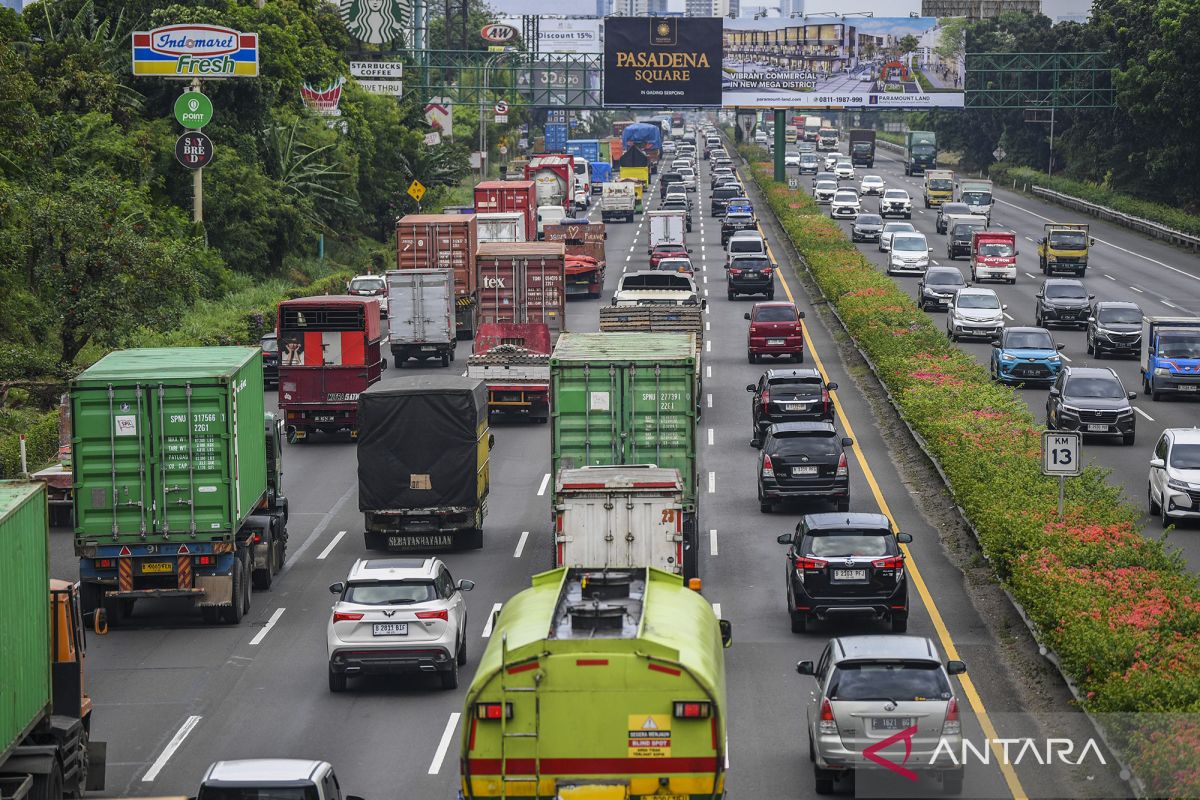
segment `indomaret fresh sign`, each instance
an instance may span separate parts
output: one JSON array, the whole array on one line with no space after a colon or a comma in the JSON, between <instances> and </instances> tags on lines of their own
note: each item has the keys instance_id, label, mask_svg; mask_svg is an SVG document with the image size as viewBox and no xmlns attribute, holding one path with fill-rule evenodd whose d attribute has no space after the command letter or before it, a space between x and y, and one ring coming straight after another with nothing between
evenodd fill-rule
<instances>
[{"instance_id":1,"label":"indomaret fresh sign","mask_svg":"<svg viewBox=\"0 0 1200 800\"><path fill-rule=\"evenodd\" d=\"M146 32L134 32L132 36L132 62L134 76L150 76L210 79L240 77L255 77L259 74L258 35L212 25L180 24L160 28Z\"/></svg>"}]
</instances>

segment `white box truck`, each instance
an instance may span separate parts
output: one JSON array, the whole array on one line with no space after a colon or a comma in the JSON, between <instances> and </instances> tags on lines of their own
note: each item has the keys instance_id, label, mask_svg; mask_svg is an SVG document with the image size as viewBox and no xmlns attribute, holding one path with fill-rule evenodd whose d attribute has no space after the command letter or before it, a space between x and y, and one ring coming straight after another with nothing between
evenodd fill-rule
<instances>
[{"instance_id":1,"label":"white box truck","mask_svg":"<svg viewBox=\"0 0 1200 800\"><path fill-rule=\"evenodd\" d=\"M528 232L525 225L526 215L520 212L477 213L477 239L480 244L492 242L523 242L528 241Z\"/></svg>"},{"instance_id":2,"label":"white box truck","mask_svg":"<svg viewBox=\"0 0 1200 800\"><path fill-rule=\"evenodd\" d=\"M686 217L684 210L659 210L648 212L649 225L649 243L651 249L663 244L684 244Z\"/></svg>"},{"instance_id":3,"label":"white box truck","mask_svg":"<svg viewBox=\"0 0 1200 800\"><path fill-rule=\"evenodd\" d=\"M386 275L390 312L388 323L390 347L396 367L400 369L409 358L423 361L438 357L446 368L454 358L457 338L454 275L452 268L440 269L413 269L388 271Z\"/></svg>"}]
</instances>

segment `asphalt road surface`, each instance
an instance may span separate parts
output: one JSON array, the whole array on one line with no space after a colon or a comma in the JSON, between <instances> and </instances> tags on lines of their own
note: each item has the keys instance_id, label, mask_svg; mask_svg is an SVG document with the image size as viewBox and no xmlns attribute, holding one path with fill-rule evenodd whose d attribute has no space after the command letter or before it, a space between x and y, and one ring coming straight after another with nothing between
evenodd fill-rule
<instances>
[{"instance_id":1,"label":"asphalt road surface","mask_svg":"<svg viewBox=\"0 0 1200 800\"><path fill-rule=\"evenodd\" d=\"M343 579L354 560L366 555L357 503L355 446L347 441L317 440L285 450L285 487L292 506L287 567L269 592L254 593L251 612L239 627L205 627L197 614L168 601L139 604L128 626L91 639L87 678L96 706L94 738L108 741L108 796L194 795L206 766L219 759L272 756L321 758L334 763L345 791L372 799L452 800L457 794L459 718L463 696L488 634L485 624L494 608L527 585L532 574L551 567L548 425L497 425L484 549L444 555L455 577L478 582L468 599L468 664L459 690L443 691L429 677L359 679L346 694L327 690L325 631L331 600L327 585ZM733 625L734 646L727 653L729 710L729 799L760 800L814 796L803 721L813 682L794 673L797 660L816 658L831 634L886 631L881 624L818 625L807 635L791 634L785 607L785 562L776 535L794 529L804 507L760 514L755 496L756 453L749 445L749 396L745 389L764 369L746 362L744 313L754 300L726 301L719 228L707 211L707 161L704 165L689 242L708 301L703 414L700 424L701 564L705 595ZM851 463L852 509L887 513L910 534L911 634L931 637L947 657L964 659L971 672L952 681L966 717L965 732L975 740L1004 733L1004 714L1023 711L1022 676L1009 665L989 622L972 603L972 590L923 512L924 489L908 485L884 442L880 423L788 265L776 298L791 296L808 315L808 363L818 365L842 387L836 394L839 429L855 439ZM1122 297L1131 282L1151 291L1200 307L1193 278L1133 255L1179 259L1101 229L1097 236L1133 252L1100 249L1090 283ZM1089 795L1087 775L1027 764L1001 767L992 764L968 767L966 797L1081 797ZM600 301L574 301L567 310L570 330L596 330L599 304L608 302L620 272L646 264L647 228L640 217L636 223L608 225L606 293ZM935 797L938 787L885 775L859 784L859 794ZM54 576L76 577L68 530L52 535ZM1138 462L1153 438L1144 430L1136 451L1088 446L1090 454ZM1023 276L1006 301L1019 320L1025 313L1035 281ZM999 219L1031 235L1039 220L1002 204ZM1173 421L1196 408L1159 403L1149 409L1156 420ZM777 260L787 265L778 226L759 209ZM1065 334L1073 358L1081 347L1078 334ZM883 171L894 178L894 166L883 159ZM917 214L924 229L933 219ZM1025 637L1019 626L1007 638Z\"/></svg>"}]
</instances>

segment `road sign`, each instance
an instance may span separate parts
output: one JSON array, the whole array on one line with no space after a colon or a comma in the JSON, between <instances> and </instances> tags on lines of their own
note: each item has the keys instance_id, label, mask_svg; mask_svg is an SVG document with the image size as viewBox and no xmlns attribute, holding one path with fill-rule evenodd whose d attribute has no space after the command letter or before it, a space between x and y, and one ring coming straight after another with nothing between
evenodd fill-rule
<instances>
[{"instance_id":1,"label":"road sign","mask_svg":"<svg viewBox=\"0 0 1200 800\"><path fill-rule=\"evenodd\" d=\"M1042 438L1043 474L1057 476L1079 476L1082 471L1082 463L1080 451L1081 434L1073 431L1043 431Z\"/></svg>"},{"instance_id":2,"label":"road sign","mask_svg":"<svg viewBox=\"0 0 1200 800\"><path fill-rule=\"evenodd\" d=\"M992 152L993 157L998 161L1003 161L1007 154L1005 150L1001 147L997 147L997 149Z\"/></svg>"},{"instance_id":3,"label":"road sign","mask_svg":"<svg viewBox=\"0 0 1200 800\"><path fill-rule=\"evenodd\" d=\"M504 156L508 154L508 148L504 145L500 145L498 149L499 155Z\"/></svg>"},{"instance_id":4,"label":"road sign","mask_svg":"<svg viewBox=\"0 0 1200 800\"><path fill-rule=\"evenodd\" d=\"M177 120L182 126L191 129L200 129L211 121L213 114L213 107L209 98L201 92L193 91L188 91L179 96L174 105L174 113Z\"/></svg>"},{"instance_id":5,"label":"road sign","mask_svg":"<svg viewBox=\"0 0 1200 800\"><path fill-rule=\"evenodd\" d=\"M426 192L426 188L423 184L414 179L406 191L415 201L420 202L420 201Z\"/></svg>"},{"instance_id":6,"label":"road sign","mask_svg":"<svg viewBox=\"0 0 1200 800\"><path fill-rule=\"evenodd\" d=\"M374 94L397 96L403 95L403 82L396 80L358 80L358 85L368 92Z\"/></svg>"},{"instance_id":7,"label":"road sign","mask_svg":"<svg viewBox=\"0 0 1200 800\"><path fill-rule=\"evenodd\" d=\"M184 166L190 169L200 169L206 166L212 161L214 153L213 143L207 135L199 131L193 131L184 134L178 138L175 147L175 154L178 161Z\"/></svg>"},{"instance_id":8,"label":"road sign","mask_svg":"<svg viewBox=\"0 0 1200 800\"><path fill-rule=\"evenodd\" d=\"M441 140L441 136L438 130L425 134L423 141L426 146L435 146L439 144Z\"/></svg>"},{"instance_id":9,"label":"road sign","mask_svg":"<svg viewBox=\"0 0 1200 800\"><path fill-rule=\"evenodd\" d=\"M398 80L402 78L403 66L402 62L376 61L351 61L349 65L351 77L359 78L393 80Z\"/></svg>"},{"instance_id":10,"label":"road sign","mask_svg":"<svg viewBox=\"0 0 1200 800\"><path fill-rule=\"evenodd\" d=\"M509 106L507 102L503 100L499 100L495 102L494 110L496 115L506 115L509 110Z\"/></svg>"},{"instance_id":11,"label":"road sign","mask_svg":"<svg viewBox=\"0 0 1200 800\"><path fill-rule=\"evenodd\" d=\"M508 117L507 115L503 115L497 114L494 118L494 123L500 124L507 123Z\"/></svg>"},{"instance_id":12,"label":"road sign","mask_svg":"<svg viewBox=\"0 0 1200 800\"><path fill-rule=\"evenodd\" d=\"M799 185L799 179L796 177L788 177L788 187L793 190L798 189Z\"/></svg>"}]
</instances>

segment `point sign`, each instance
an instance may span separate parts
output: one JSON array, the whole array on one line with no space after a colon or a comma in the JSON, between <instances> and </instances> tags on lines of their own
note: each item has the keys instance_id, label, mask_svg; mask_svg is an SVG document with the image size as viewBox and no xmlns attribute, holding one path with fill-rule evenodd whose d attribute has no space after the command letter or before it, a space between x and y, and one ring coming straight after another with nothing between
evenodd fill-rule
<instances>
[{"instance_id":1,"label":"point sign","mask_svg":"<svg viewBox=\"0 0 1200 800\"><path fill-rule=\"evenodd\" d=\"M191 129L200 129L210 122L213 116L213 107L209 98L201 92L189 91L182 94L176 101L174 105L174 113L177 120L182 126Z\"/></svg>"}]
</instances>

